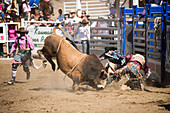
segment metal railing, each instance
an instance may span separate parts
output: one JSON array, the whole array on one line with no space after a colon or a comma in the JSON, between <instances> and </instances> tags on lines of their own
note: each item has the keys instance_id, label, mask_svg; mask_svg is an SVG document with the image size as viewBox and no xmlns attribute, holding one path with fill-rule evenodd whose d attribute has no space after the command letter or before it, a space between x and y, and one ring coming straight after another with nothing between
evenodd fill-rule
<instances>
[{"instance_id":1,"label":"metal railing","mask_svg":"<svg viewBox=\"0 0 170 113\"><path fill-rule=\"evenodd\" d=\"M90 48L91 46L90 50L104 50L105 47L113 47L119 51L120 51L120 35L119 20L115 18L116 19L90 19L91 23L92 23L91 27L90 28L90 33L91 31L90 38ZM113 25L113 22L117 24L118 26ZM92 25L95 24L97 25Z\"/></svg>"}]
</instances>

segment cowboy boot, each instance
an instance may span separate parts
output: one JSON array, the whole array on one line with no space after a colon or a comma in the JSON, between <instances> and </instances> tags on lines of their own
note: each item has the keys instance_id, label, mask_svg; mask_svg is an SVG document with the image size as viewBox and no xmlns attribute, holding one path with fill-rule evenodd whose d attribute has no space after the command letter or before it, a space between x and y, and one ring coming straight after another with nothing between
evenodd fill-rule
<instances>
[{"instance_id":1,"label":"cowboy boot","mask_svg":"<svg viewBox=\"0 0 170 113\"><path fill-rule=\"evenodd\" d=\"M14 84L15 82L15 77L11 77L13 78L7 83L10 85Z\"/></svg>"},{"instance_id":2,"label":"cowboy boot","mask_svg":"<svg viewBox=\"0 0 170 113\"><path fill-rule=\"evenodd\" d=\"M27 81L30 77L30 72L25 73L27 74L26 80L27 78Z\"/></svg>"}]
</instances>

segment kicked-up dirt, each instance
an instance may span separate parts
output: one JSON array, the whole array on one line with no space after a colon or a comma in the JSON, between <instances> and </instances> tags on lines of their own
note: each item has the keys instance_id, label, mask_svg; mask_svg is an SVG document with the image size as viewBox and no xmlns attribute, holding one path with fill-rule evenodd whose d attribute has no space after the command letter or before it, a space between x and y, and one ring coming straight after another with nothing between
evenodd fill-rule
<instances>
[{"instance_id":1,"label":"kicked-up dirt","mask_svg":"<svg viewBox=\"0 0 170 113\"><path fill-rule=\"evenodd\" d=\"M41 67L41 68L37 70L31 67L30 66L31 72L31 76L29 80L26 80L26 75L22 68L22 66L18 68L16 79L16 83L13 85L8 85L7 83L11 78L11 60L0 60L0 113L47 113L45 112L54 113L170 113L170 88L159 88L155 87L147 86L145 91L133 90L124 90L118 89L113 87L113 85L108 85L105 90L98 91L88 86L81 86L82 91L77 93L72 91L72 80L65 76L60 70L53 72L49 64L48 64L46 68ZM40 65L41 61L38 59L35 60L36 65Z\"/></svg>"}]
</instances>

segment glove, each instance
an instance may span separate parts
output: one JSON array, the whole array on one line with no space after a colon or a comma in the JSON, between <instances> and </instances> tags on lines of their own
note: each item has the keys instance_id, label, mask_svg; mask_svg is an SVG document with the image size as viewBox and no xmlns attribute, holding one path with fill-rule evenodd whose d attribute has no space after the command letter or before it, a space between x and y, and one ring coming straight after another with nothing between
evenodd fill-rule
<instances>
[{"instance_id":1,"label":"glove","mask_svg":"<svg viewBox=\"0 0 170 113\"><path fill-rule=\"evenodd\" d=\"M148 79L151 74L151 71L148 71L148 73L146 73L145 78Z\"/></svg>"}]
</instances>

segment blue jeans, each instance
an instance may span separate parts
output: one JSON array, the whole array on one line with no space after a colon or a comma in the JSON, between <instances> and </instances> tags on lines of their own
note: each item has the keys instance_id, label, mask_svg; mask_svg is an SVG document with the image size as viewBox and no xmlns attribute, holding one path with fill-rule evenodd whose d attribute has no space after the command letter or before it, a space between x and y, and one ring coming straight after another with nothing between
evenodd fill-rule
<instances>
[{"instance_id":1,"label":"blue jeans","mask_svg":"<svg viewBox=\"0 0 170 113\"><path fill-rule=\"evenodd\" d=\"M89 41L87 40L82 40L82 52L86 54L87 54L91 53L89 51Z\"/></svg>"},{"instance_id":2,"label":"blue jeans","mask_svg":"<svg viewBox=\"0 0 170 113\"><path fill-rule=\"evenodd\" d=\"M0 56L3 56L3 43L0 43Z\"/></svg>"}]
</instances>

